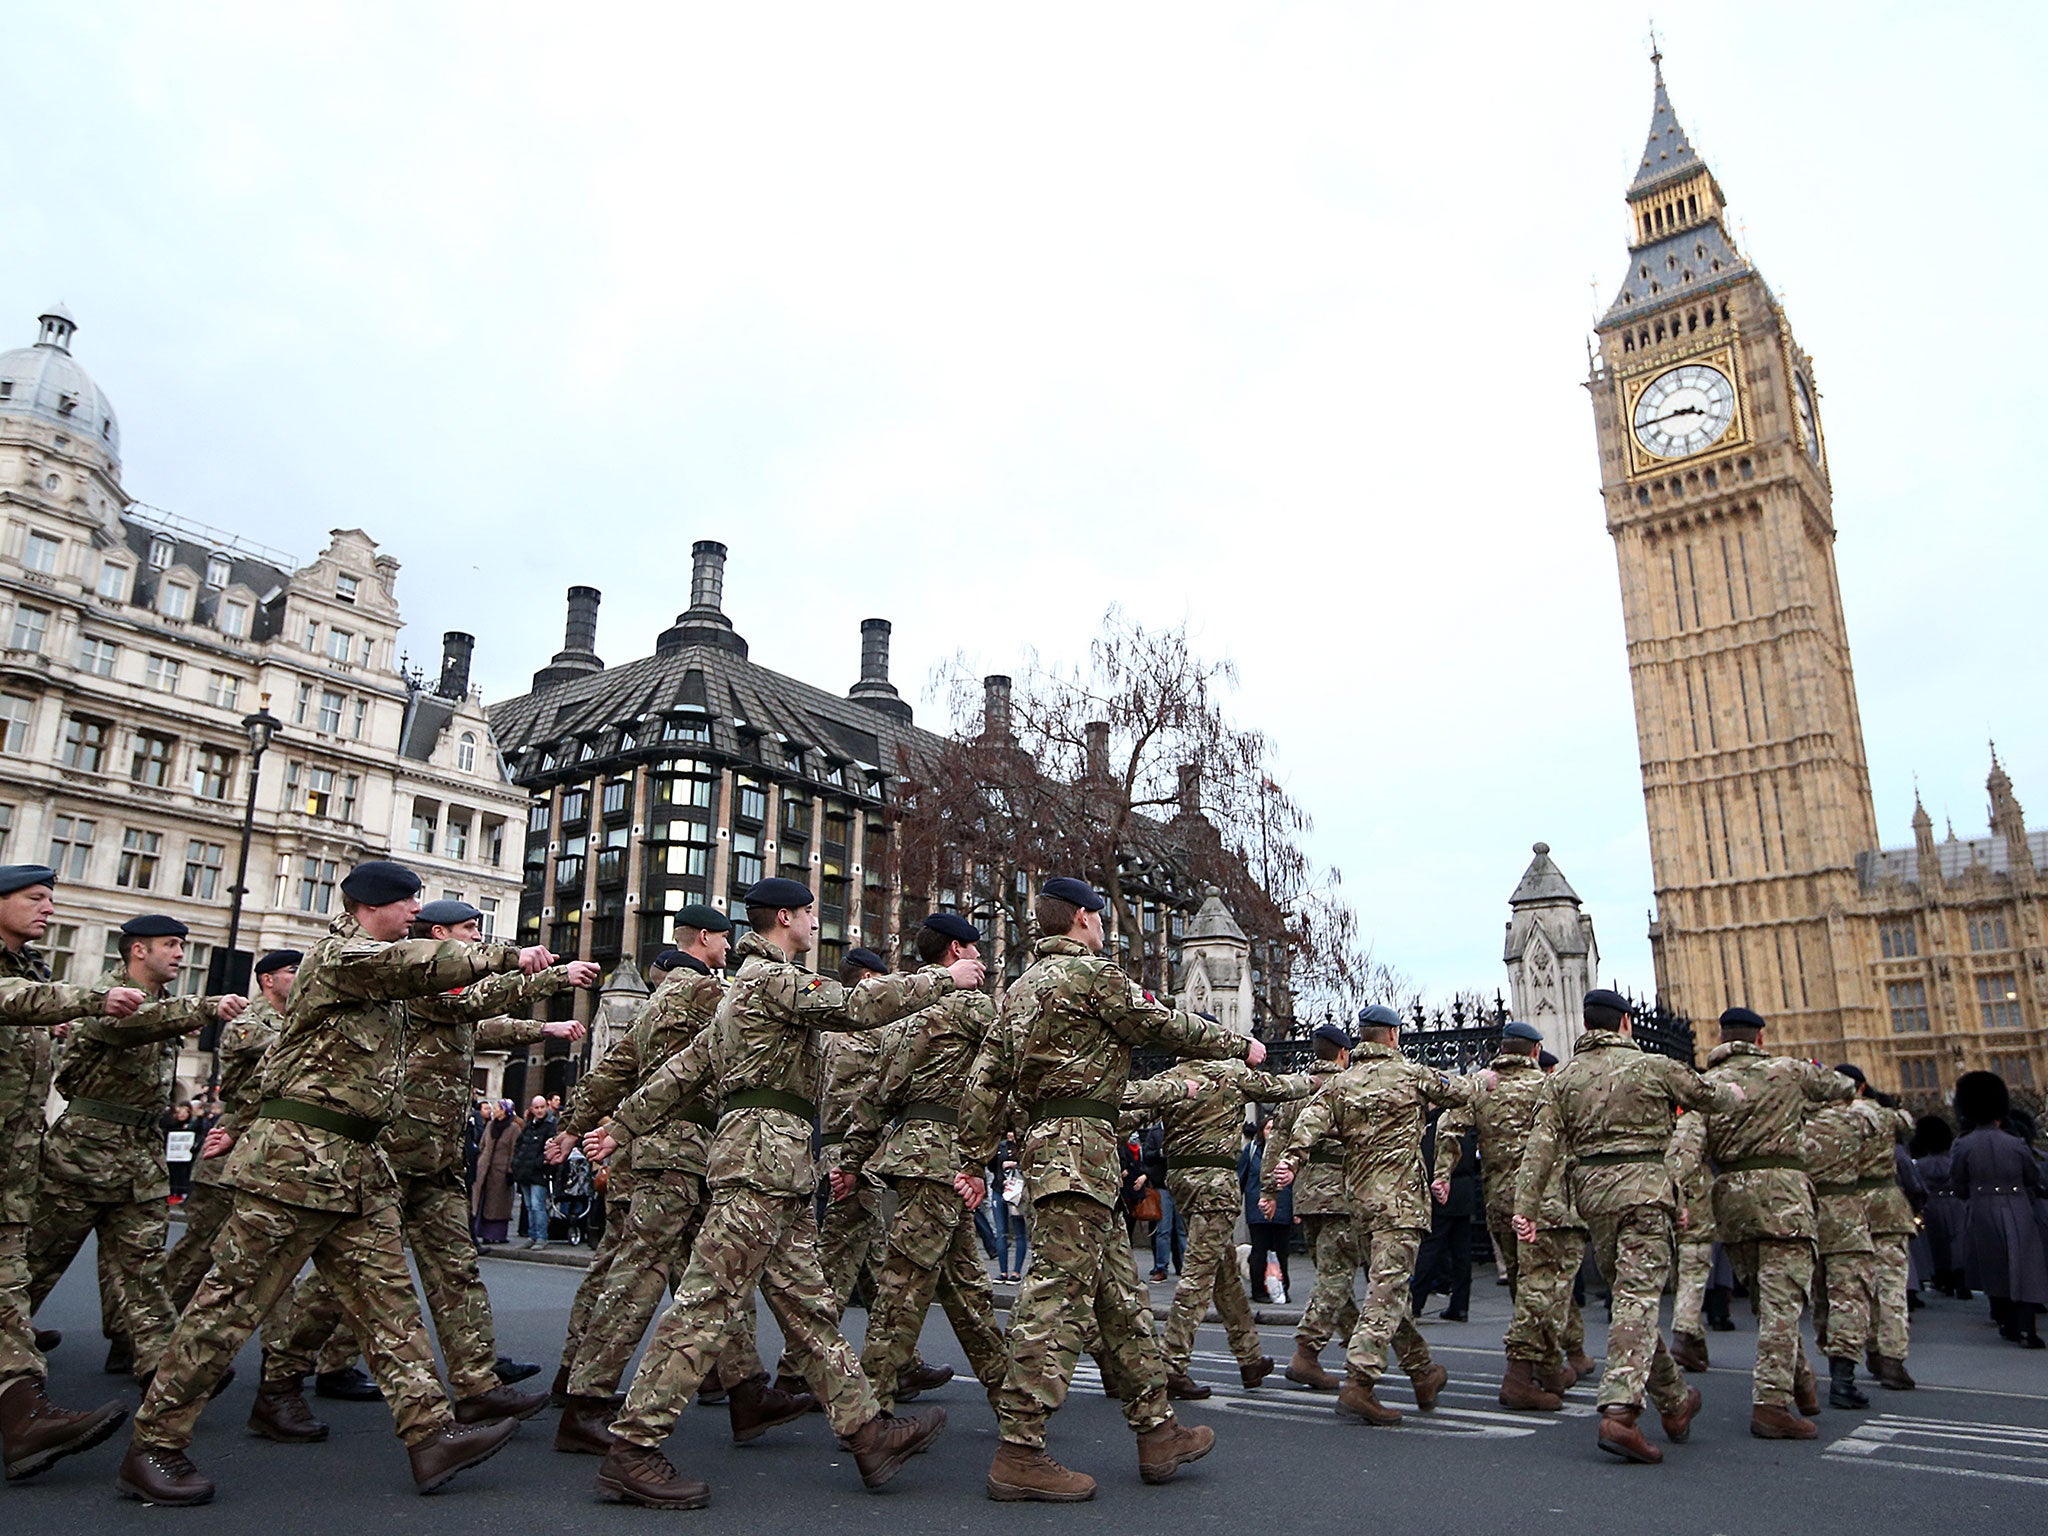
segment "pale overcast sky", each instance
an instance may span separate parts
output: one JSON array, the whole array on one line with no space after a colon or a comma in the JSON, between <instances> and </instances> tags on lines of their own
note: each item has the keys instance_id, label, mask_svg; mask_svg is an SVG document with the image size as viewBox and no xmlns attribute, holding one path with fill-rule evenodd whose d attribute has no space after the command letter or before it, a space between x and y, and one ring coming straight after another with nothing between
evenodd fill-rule
<instances>
[{"instance_id":1,"label":"pale overcast sky","mask_svg":"<svg viewBox=\"0 0 2048 1536\"><path fill-rule=\"evenodd\" d=\"M1647 989L1650 879L1615 569L1598 495L1585 337L1625 274L1625 204L1652 108L1642 6L940 6L100 5L12 8L0 64L8 211L0 221L0 347L30 342L38 309L61 297L81 323L75 349L120 413L130 495L310 558L332 528L360 524L398 558L412 655L431 663L443 628L473 630L488 698L512 695L559 644L565 585L602 587L601 655L630 661L685 604L690 542L728 542L727 608L759 661L836 689L856 680L861 618L895 621L894 679L941 726L930 668L959 649L986 671L1076 653L1111 600L1240 663L1236 715L1272 735L1279 776L1316 816L1313 853L1339 867L1377 953L1434 991L1498 985L1505 900L1540 837L1596 915L1608 973ZM2048 819L2048 736L2041 679L2043 304L2033 255L2048 246L2038 164L2044 7L1727 4L1662 17L1666 73L1679 119L1724 184L1742 238L1815 356L1835 487L1838 554L1881 827L1905 842L1916 771L1931 811L1981 835L1989 735L2038 819Z\"/></svg>"}]
</instances>

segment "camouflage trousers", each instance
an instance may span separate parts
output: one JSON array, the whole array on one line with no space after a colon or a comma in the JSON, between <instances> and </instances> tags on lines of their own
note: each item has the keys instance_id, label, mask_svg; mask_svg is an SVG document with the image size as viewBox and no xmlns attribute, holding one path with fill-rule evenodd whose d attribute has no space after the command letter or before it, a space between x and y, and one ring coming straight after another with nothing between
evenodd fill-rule
<instances>
[{"instance_id":1,"label":"camouflage trousers","mask_svg":"<svg viewBox=\"0 0 2048 1536\"><path fill-rule=\"evenodd\" d=\"M165 1285L166 1208L161 1200L99 1199L82 1186L45 1180L39 1196L28 1248L31 1310L39 1308L78 1253L88 1233L97 1235L102 1269L103 1329L125 1332L132 1342L138 1378L156 1368L178 1318Z\"/></svg>"},{"instance_id":2,"label":"camouflage trousers","mask_svg":"<svg viewBox=\"0 0 2048 1536\"><path fill-rule=\"evenodd\" d=\"M213 1260L213 1245L233 1209L233 1189L216 1183L195 1183L181 1208L186 1227L166 1257L166 1288L174 1307L182 1313Z\"/></svg>"},{"instance_id":3,"label":"camouflage trousers","mask_svg":"<svg viewBox=\"0 0 2048 1536\"><path fill-rule=\"evenodd\" d=\"M892 1408L899 1374L919 1360L919 1335L933 1300L940 1302L978 1380L991 1385L1000 1379L1006 1363L1003 1335L995 1323L992 1293L981 1246L970 1214L950 1182L906 1177L897 1182L898 1210L887 1235L885 1255L876 1277L861 1363L884 1409Z\"/></svg>"},{"instance_id":4,"label":"camouflage trousers","mask_svg":"<svg viewBox=\"0 0 2048 1536\"><path fill-rule=\"evenodd\" d=\"M819 1265L817 1223L813 1199L735 1187L716 1190L673 1301L662 1317L631 1384L623 1411L611 1429L624 1440L643 1446L659 1446L672 1430L681 1410L737 1331L757 1283L790 1346L790 1356L822 1400L834 1432L847 1436L875 1417L879 1406L857 1358L837 1329L837 1310Z\"/></svg>"},{"instance_id":5,"label":"camouflage trousers","mask_svg":"<svg viewBox=\"0 0 2048 1536\"><path fill-rule=\"evenodd\" d=\"M1680 1370L1667 1351L1658 1325L1662 1298L1673 1260L1673 1213L1658 1205L1639 1205L1612 1214L1588 1218L1596 1260L1612 1291L1612 1313L1598 1403L1643 1407L1645 1394L1660 1411L1676 1411L1685 1401L1686 1389Z\"/></svg>"},{"instance_id":6,"label":"camouflage trousers","mask_svg":"<svg viewBox=\"0 0 2048 1536\"><path fill-rule=\"evenodd\" d=\"M1312 1289L1296 1332L1297 1343L1318 1354L1334 1335L1349 1339L1358 1322L1358 1310L1354 1295L1354 1283L1359 1265L1353 1219L1345 1214L1303 1215L1304 1237L1315 1268Z\"/></svg>"},{"instance_id":7,"label":"camouflage trousers","mask_svg":"<svg viewBox=\"0 0 2048 1536\"><path fill-rule=\"evenodd\" d=\"M198 1416L235 1355L295 1279L308 1257L334 1286L363 1344L365 1359L408 1446L420 1443L452 1423L448 1399L438 1378L405 1258L396 1204L386 1204L360 1215L296 1207L238 1188L233 1212L219 1237L214 1262L185 1312L135 1420L135 1439L140 1445L181 1450L190 1443Z\"/></svg>"},{"instance_id":8,"label":"camouflage trousers","mask_svg":"<svg viewBox=\"0 0 2048 1536\"><path fill-rule=\"evenodd\" d=\"M360 1347L338 1295L326 1277L316 1268L302 1273L296 1284L279 1298L261 1324L263 1343L263 1380L302 1379L308 1365L317 1376L347 1369L359 1355ZM314 1354L288 1349L287 1340L303 1331ZM280 1349L298 1357L285 1364L278 1359Z\"/></svg>"},{"instance_id":9,"label":"camouflage trousers","mask_svg":"<svg viewBox=\"0 0 2048 1536\"><path fill-rule=\"evenodd\" d=\"M1704 1330L1703 1312L1708 1280L1712 1271L1714 1243L1690 1241L1681 1237L1676 1249L1676 1274L1672 1326L1674 1333L1703 1338Z\"/></svg>"},{"instance_id":10,"label":"camouflage trousers","mask_svg":"<svg viewBox=\"0 0 2048 1536\"><path fill-rule=\"evenodd\" d=\"M828 1288L842 1312L849 1303L864 1269L868 1270L881 1249L884 1237L879 1191L863 1180L858 1184L855 1195L846 1201L829 1201L818 1230L818 1259Z\"/></svg>"},{"instance_id":11,"label":"camouflage trousers","mask_svg":"<svg viewBox=\"0 0 2048 1536\"><path fill-rule=\"evenodd\" d=\"M1869 1252L1822 1253L1814 1296L1814 1316L1817 1339L1823 1354L1832 1359L1861 1359L1869 1343L1876 1292L1875 1256Z\"/></svg>"},{"instance_id":12,"label":"camouflage trousers","mask_svg":"<svg viewBox=\"0 0 2048 1536\"><path fill-rule=\"evenodd\" d=\"M1172 1421L1165 1383L1166 1369L1152 1325L1149 1294L1139 1282L1123 1220L1114 1209L1078 1193L1061 1192L1034 1200L1031 1218L1032 1257L1012 1311L1001 1384L992 1395L1002 1441L1035 1449L1045 1447L1047 1419L1064 1403L1083 1344L1099 1346L1106 1372L1122 1395L1127 1423L1138 1434Z\"/></svg>"},{"instance_id":13,"label":"camouflage trousers","mask_svg":"<svg viewBox=\"0 0 2048 1536\"><path fill-rule=\"evenodd\" d=\"M1348 1372L1368 1383L1375 1382L1383 1374L1390 1345L1403 1370L1412 1373L1431 1365L1428 1347L1410 1312L1410 1289L1423 1232L1416 1228L1380 1226L1363 1219L1354 1222L1354 1244L1367 1278L1365 1298L1346 1348Z\"/></svg>"},{"instance_id":14,"label":"camouflage trousers","mask_svg":"<svg viewBox=\"0 0 2048 1536\"><path fill-rule=\"evenodd\" d=\"M469 1204L458 1171L452 1168L431 1175L398 1174L400 1201L397 1211L403 1239L411 1249L446 1366L450 1392L459 1400L483 1394L498 1386L494 1324L488 1294L481 1279L470 1224ZM297 1380L312 1372L348 1314L338 1287L301 1286L280 1326L267 1330L264 1371L265 1380Z\"/></svg>"},{"instance_id":15,"label":"camouflage trousers","mask_svg":"<svg viewBox=\"0 0 2048 1536\"><path fill-rule=\"evenodd\" d=\"M1806 1372L1800 1327L1814 1273L1814 1245L1811 1239L1758 1238L1725 1245L1732 1266L1751 1297L1758 1321L1756 1360L1753 1375L1753 1404L1765 1406L1785 1406L1793 1402L1798 1381Z\"/></svg>"},{"instance_id":16,"label":"camouflage trousers","mask_svg":"<svg viewBox=\"0 0 2048 1536\"><path fill-rule=\"evenodd\" d=\"M1528 1361L1542 1371L1556 1370L1570 1357L1585 1353L1583 1314L1572 1298L1573 1284L1584 1255L1588 1234L1581 1228L1539 1228L1533 1243L1519 1244L1510 1225L1504 1237L1496 1236L1497 1252L1515 1254L1509 1265L1514 1313L1503 1343L1508 1359Z\"/></svg>"},{"instance_id":17,"label":"camouflage trousers","mask_svg":"<svg viewBox=\"0 0 2048 1536\"><path fill-rule=\"evenodd\" d=\"M574 1367L588 1334L596 1305L609 1283L618 1251L631 1216L632 1206L630 1197L606 1198L604 1231L573 1297L567 1322L560 1368L563 1374L573 1373Z\"/></svg>"},{"instance_id":18,"label":"camouflage trousers","mask_svg":"<svg viewBox=\"0 0 2048 1536\"><path fill-rule=\"evenodd\" d=\"M1163 1352L1169 1371L1185 1374L1191 1360L1196 1331L1212 1302L1223 1324L1231 1351L1241 1364L1254 1364L1263 1356L1245 1287L1245 1276L1236 1260L1235 1227L1245 1201L1232 1173L1207 1169L1176 1173L1168 1178L1169 1191L1186 1227L1182 1269L1163 1334Z\"/></svg>"},{"instance_id":19,"label":"camouflage trousers","mask_svg":"<svg viewBox=\"0 0 2048 1536\"><path fill-rule=\"evenodd\" d=\"M643 1171L636 1179L630 1214L621 1222L604 1286L596 1298L571 1365L569 1391L574 1396L607 1397L616 1391L633 1354L667 1294L683 1275L707 1211L702 1177L682 1170ZM756 1350L753 1307L742 1307L739 1325L716 1362L720 1379L727 1386L765 1373Z\"/></svg>"},{"instance_id":20,"label":"camouflage trousers","mask_svg":"<svg viewBox=\"0 0 2048 1536\"><path fill-rule=\"evenodd\" d=\"M30 1297L30 1269L27 1255L29 1227L23 1223L0 1224L0 1390L23 1378L40 1381L47 1379L47 1363L35 1344Z\"/></svg>"},{"instance_id":21,"label":"camouflage trousers","mask_svg":"<svg viewBox=\"0 0 2048 1536\"><path fill-rule=\"evenodd\" d=\"M1891 1359L1903 1360L1908 1353L1910 1320L1907 1294L1909 1279L1909 1237L1901 1234L1873 1233L1874 1264L1870 1349Z\"/></svg>"}]
</instances>

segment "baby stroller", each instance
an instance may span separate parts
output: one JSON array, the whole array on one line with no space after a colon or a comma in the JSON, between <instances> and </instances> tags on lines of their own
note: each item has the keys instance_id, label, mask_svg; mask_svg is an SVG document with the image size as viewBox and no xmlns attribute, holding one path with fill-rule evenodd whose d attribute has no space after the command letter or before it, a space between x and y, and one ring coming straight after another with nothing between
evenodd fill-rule
<instances>
[{"instance_id":1,"label":"baby stroller","mask_svg":"<svg viewBox=\"0 0 2048 1536\"><path fill-rule=\"evenodd\" d=\"M589 1219L593 1202L592 1169L580 1147L570 1151L562 1167L561 1173L550 1189L549 1214L551 1231L559 1223L563 1234L572 1245L582 1245L589 1241Z\"/></svg>"}]
</instances>

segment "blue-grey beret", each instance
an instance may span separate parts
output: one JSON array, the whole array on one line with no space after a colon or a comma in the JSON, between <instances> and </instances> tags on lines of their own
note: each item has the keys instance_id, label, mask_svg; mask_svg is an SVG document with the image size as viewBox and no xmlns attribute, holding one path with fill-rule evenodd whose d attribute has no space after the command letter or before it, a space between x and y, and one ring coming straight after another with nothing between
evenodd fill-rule
<instances>
[{"instance_id":1,"label":"blue-grey beret","mask_svg":"<svg viewBox=\"0 0 2048 1536\"><path fill-rule=\"evenodd\" d=\"M887 974L889 970L889 964L879 953L864 947L857 947L847 951L844 956L845 961L878 973Z\"/></svg>"},{"instance_id":2,"label":"blue-grey beret","mask_svg":"<svg viewBox=\"0 0 2048 1536\"><path fill-rule=\"evenodd\" d=\"M1541 1031L1534 1026L1522 1021L1517 1020L1506 1023L1501 1034L1504 1040L1513 1040L1530 1041L1540 1043L1543 1037Z\"/></svg>"},{"instance_id":3,"label":"blue-grey beret","mask_svg":"<svg viewBox=\"0 0 2048 1536\"><path fill-rule=\"evenodd\" d=\"M1069 903L1083 910L1093 912L1103 910L1107 903L1105 899L1084 881L1071 877L1055 877L1044 882L1041 888L1041 895Z\"/></svg>"},{"instance_id":4,"label":"blue-grey beret","mask_svg":"<svg viewBox=\"0 0 2048 1536\"><path fill-rule=\"evenodd\" d=\"M1403 1020L1397 1011L1391 1007L1383 1004L1375 1004L1362 1009L1358 1015L1358 1022L1361 1027L1386 1028L1398 1028L1402 1026Z\"/></svg>"},{"instance_id":5,"label":"blue-grey beret","mask_svg":"<svg viewBox=\"0 0 2048 1536\"><path fill-rule=\"evenodd\" d=\"M460 900L444 899L425 903L416 916L416 921L430 925L453 927L482 917L481 910Z\"/></svg>"},{"instance_id":6,"label":"blue-grey beret","mask_svg":"<svg viewBox=\"0 0 2048 1536\"><path fill-rule=\"evenodd\" d=\"M187 937L190 931L187 925L176 919L164 914L141 914L120 925L119 933L126 938Z\"/></svg>"},{"instance_id":7,"label":"blue-grey beret","mask_svg":"<svg viewBox=\"0 0 2048 1536\"><path fill-rule=\"evenodd\" d=\"M422 887L422 881L413 871L393 861L371 860L356 865L342 881L342 893L349 899L368 906L381 906L405 900L418 894Z\"/></svg>"},{"instance_id":8,"label":"blue-grey beret","mask_svg":"<svg viewBox=\"0 0 2048 1536\"><path fill-rule=\"evenodd\" d=\"M260 977L282 969L297 967L303 960L303 953L297 950L281 949L268 952L258 959L253 968L254 975Z\"/></svg>"},{"instance_id":9,"label":"blue-grey beret","mask_svg":"<svg viewBox=\"0 0 2048 1536\"><path fill-rule=\"evenodd\" d=\"M1341 1026L1332 1022L1320 1025L1313 1031L1312 1038L1344 1050L1351 1050L1355 1043L1350 1033Z\"/></svg>"},{"instance_id":10,"label":"blue-grey beret","mask_svg":"<svg viewBox=\"0 0 2048 1536\"><path fill-rule=\"evenodd\" d=\"M1547 1070L1554 1068L1559 1065L1559 1060L1550 1050L1541 1050L1538 1056L1538 1064L1542 1069Z\"/></svg>"},{"instance_id":11,"label":"blue-grey beret","mask_svg":"<svg viewBox=\"0 0 2048 1536\"><path fill-rule=\"evenodd\" d=\"M49 866L21 864L0 866L0 895L6 895L38 885L55 885L57 877L55 870Z\"/></svg>"},{"instance_id":12,"label":"blue-grey beret","mask_svg":"<svg viewBox=\"0 0 2048 1536\"><path fill-rule=\"evenodd\" d=\"M981 934L974 924L956 914L942 911L930 914L922 921L924 926L955 942L972 945L981 942Z\"/></svg>"},{"instance_id":13,"label":"blue-grey beret","mask_svg":"<svg viewBox=\"0 0 2048 1536\"><path fill-rule=\"evenodd\" d=\"M674 927L686 927L714 933L729 933L734 926L730 918L716 907L709 904L699 902L686 905L674 917Z\"/></svg>"},{"instance_id":14,"label":"blue-grey beret","mask_svg":"<svg viewBox=\"0 0 2048 1536\"><path fill-rule=\"evenodd\" d=\"M812 891L800 882L784 877L770 877L759 882L746 892L742 900L744 906L750 909L786 909L797 910L811 906L815 899Z\"/></svg>"}]
</instances>

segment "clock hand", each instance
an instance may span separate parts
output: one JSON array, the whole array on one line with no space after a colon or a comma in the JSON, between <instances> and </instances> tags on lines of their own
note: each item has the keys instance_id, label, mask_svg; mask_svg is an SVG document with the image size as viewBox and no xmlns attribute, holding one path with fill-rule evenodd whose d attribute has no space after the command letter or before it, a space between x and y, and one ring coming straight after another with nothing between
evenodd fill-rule
<instances>
[{"instance_id":1,"label":"clock hand","mask_svg":"<svg viewBox=\"0 0 2048 1536\"><path fill-rule=\"evenodd\" d=\"M1707 413L1700 407L1686 407L1646 421L1637 423L1638 428L1646 427L1675 419L1684 416L1703 416Z\"/></svg>"}]
</instances>

